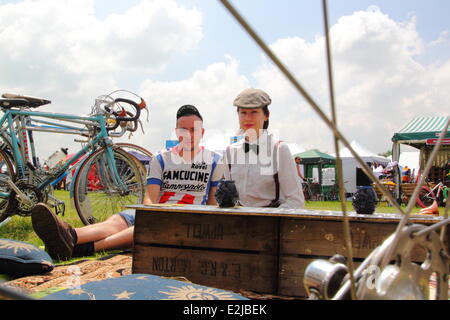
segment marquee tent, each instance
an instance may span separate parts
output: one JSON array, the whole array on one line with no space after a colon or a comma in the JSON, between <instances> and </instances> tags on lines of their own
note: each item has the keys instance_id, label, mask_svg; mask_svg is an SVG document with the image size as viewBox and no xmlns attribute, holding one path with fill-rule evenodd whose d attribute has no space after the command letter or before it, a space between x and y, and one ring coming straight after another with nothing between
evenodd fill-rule
<instances>
[{"instance_id":1,"label":"marquee tent","mask_svg":"<svg viewBox=\"0 0 450 320\"><path fill-rule=\"evenodd\" d=\"M344 183L346 193L355 193L357 190L357 174L361 167L352 154L348 148L343 148L340 152L340 156L342 160L343 173ZM377 155L366 148L357 142L353 140L350 145L363 160L367 163L375 163L382 164L386 166L391 160L385 157ZM335 153L331 155L336 156Z\"/></svg>"},{"instance_id":2,"label":"marquee tent","mask_svg":"<svg viewBox=\"0 0 450 320\"><path fill-rule=\"evenodd\" d=\"M392 138L393 145L392 150L392 157L393 161L402 160L400 146L401 144L410 146L414 148L419 149L420 153L419 160L419 168L422 172L426 163L441 133L450 119L450 116L435 116L431 117L418 117L414 118L408 122L395 133ZM450 128L448 128L440 149L433 163L433 167L441 169L450 157ZM433 180L439 177L438 171L430 172L432 176L428 176ZM396 182L400 181L400 177L395 177ZM396 189L397 195L399 192L399 188Z\"/></svg>"},{"instance_id":3,"label":"marquee tent","mask_svg":"<svg viewBox=\"0 0 450 320\"><path fill-rule=\"evenodd\" d=\"M316 149L312 149L314 150L309 150L301 153L295 154L293 158L298 157L302 158L301 162L304 166L305 177L312 178L317 178L317 182L321 185L323 185L322 169L331 167L334 168L336 162L335 157L325 153L321 152ZM314 174L316 170L317 174Z\"/></svg>"}]
</instances>

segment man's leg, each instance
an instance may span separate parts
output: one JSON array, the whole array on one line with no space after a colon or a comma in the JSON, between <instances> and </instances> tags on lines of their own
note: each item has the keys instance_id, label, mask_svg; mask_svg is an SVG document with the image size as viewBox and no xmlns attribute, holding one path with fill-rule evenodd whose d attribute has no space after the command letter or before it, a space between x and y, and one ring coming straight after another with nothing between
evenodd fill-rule
<instances>
[{"instance_id":1,"label":"man's leg","mask_svg":"<svg viewBox=\"0 0 450 320\"><path fill-rule=\"evenodd\" d=\"M134 227L128 227L123 230L109 236L101 240L94 242L94 251L108 250L113 249L125 249L133 247L133 237Z\"/></svg>"},{"instance_id":2,"label":"man's leg","mask_svg":"<svg viewBox=\"0 0 450 320\"><path fill-rule=\"evenodd\" d=\"M128 231L130 234L125 233L119 237L113 237L100 244L98 249L95 246L94 241L102 240L127 229L134 223L134 210L121 212L122 215L117 214L110 217L104 222L76 229L57 217L45 204L37 204L33 210L32 217L32 223L35 231L45 244L47 250L51 256L60 259L66 259L71 257L92 255L97 250L117 248L132 244L133 234ZM124 212L129 214L123 215Z\"/></svg>"},{"instance_id":3,"label":"man's leg","mask_svg":"<svg viewBox=\"0 0 450 320\"><path fill-rule=\"evenodd\" d=\"M101 240L129 228L127 222L119 214L115 214L103 222L98 223L90 225L75 229L78 238L76 244L81 244L89 242L93 242Z\"/></svg>"}]
</instances>

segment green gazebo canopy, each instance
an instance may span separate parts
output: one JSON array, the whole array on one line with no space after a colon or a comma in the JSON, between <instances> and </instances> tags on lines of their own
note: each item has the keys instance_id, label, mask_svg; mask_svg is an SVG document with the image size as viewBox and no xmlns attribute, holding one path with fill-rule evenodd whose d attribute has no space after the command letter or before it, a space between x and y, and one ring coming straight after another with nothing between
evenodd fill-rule
<instances>
[{"instance_id":1,"label":"green gazebo canopy","mask_svg":"<svg viewBox=\"0 0 450 320\"><path fill-rule=\"evenodd\" d=\"M302 164L335 164L336 162L336 158L328 154L321 152L316 149L312 149L314 150L310 150L297 154L295 154L294 157L300 157L302 160Z\"/></svg>"},{"instance_id":2,"label":"green gazebo canopy","mask_svg":"<svg viewBox=\"0 0 450 320\"><path fill-rule=\"evenodd\" d=\"M443 116L439 117L419 117L415 118L410 121L405 125L397 132L396 132L392 138L392 142L417 142L424 141L424 142L428 139L436 139L445 126L446 121L448 121L449 116ZM446 137L450 137L450 129L447 133Z\"/></svg>"}]
</instances>

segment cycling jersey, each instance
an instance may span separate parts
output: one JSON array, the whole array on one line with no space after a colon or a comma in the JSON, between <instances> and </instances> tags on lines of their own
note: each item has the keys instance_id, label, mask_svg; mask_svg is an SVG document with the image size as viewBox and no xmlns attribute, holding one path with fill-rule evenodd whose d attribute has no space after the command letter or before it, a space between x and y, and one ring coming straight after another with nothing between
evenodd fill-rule
<instances>
[{"instance_id":1,"label":"cycling jersey","mask_svg":"<svg viewBox=\"0 0 450 320\"><path fill-rule=\"evenodd\" d=\"M159 203L196 204L206 204L211 187L217 186L223 175L223 166L221 163L221 155L203 148L200 150L191 162L185 161L179 154L177 146L170 149L162 151L155 156L150 165L150 171L147 180L147 184L155 184L160 186L160 192Z\"/></svg>"}]
</instances>

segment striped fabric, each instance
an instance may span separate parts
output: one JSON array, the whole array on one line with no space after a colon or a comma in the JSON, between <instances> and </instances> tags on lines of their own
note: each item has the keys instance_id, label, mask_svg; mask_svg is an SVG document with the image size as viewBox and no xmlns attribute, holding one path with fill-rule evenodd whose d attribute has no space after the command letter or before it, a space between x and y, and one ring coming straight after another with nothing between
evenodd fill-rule
<instances>
[{"instance_id":1,"label":"striped fabric","mask_svg":"<svg viewBox=\"0 0 450 320\"><path fill-rule=\"evenodd\" d=\"M446 123L450 117L448 116L441 117L419 117L415 118L408 123L404 126L394 135L392 139L393 141L408 140L420 140L437 138L439 134L444 128ZM447 136L450 136L450 131L449 129Z\"/></svg>"}]
</instances>

